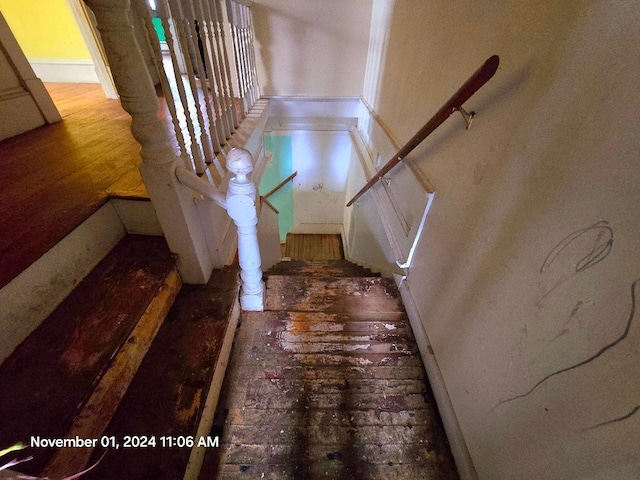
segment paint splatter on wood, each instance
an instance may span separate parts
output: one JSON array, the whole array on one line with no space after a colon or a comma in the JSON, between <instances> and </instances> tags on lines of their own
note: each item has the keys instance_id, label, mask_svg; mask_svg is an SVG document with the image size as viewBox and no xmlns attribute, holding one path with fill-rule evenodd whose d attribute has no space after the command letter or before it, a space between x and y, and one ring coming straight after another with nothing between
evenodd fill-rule
<instances>
[{"instance_id":1,"label":"paint splatter on wood","mask_svg":"<svg viewBox=\"0 0 640 480\"><path fill-rule=\"evenodd\" d=\"M286 275L287 262L281 262L267 278L267 311L243 313L223 390L216 432L220 434L221 448L209 452L200 478L242 479L247 478L307 479L326 478L421 478L458 479L457 474L410 326L393 281L377 277L321 277L323 265L316 261L311 274L309 264L292 264L293 275Z\"/></svg>"}]
</instances>

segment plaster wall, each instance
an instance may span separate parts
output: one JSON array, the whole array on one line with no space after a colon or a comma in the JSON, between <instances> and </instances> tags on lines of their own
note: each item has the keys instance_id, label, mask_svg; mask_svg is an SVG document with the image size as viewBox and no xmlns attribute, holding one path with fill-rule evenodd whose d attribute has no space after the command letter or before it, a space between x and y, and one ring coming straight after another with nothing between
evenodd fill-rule
<instances>
[{"instance_id":1,"label":"plaster wall","mask_svg":"<svg viewBox=\"0 0 640 480\"><path fill-rule=\"evenodd\" d=\"M29 60L76 60L91 61L91 57L67 0L32 0L28 2L11 0L0 0L0 8L17 40Z\"/></svg>"},{"instance_id":2,"label":"plaster wall","mask_svg":"<svg viewBox=\"0 0 640 480\"><path fill-rule=\"evenodd\" d=\"M27 2L19 2L8 0L0 0L0 9L4 14L11 29L38 78L46 82L58 82L99 83L93 59L72 11L68 0L35 0Z\"/></svg>"},{"instance_id":3,"label":"plaster wall","mask_svg":"<svg viewBox=\"0 0 640 480\"><path fill-rule=\"evenodd\" d=\"M451 118L410 156L415 166L437 192L405 284L419 314L475 469L466 478L497 479L519 478L632 479L640 469L640 384L637 380L640 338L637 302L640 295L640 162L640 128L634 118L640 103L636 90L640 69L640 10L630 1L555 2L550 0L469 2L441 0L427 2L374 0L374 10L390 12L379 78L370 81L364 98L400 143L405 143L491 54L501 55L501 65L495 77L465 105L479 114L468 132L458 118Z\"/></svg>"},{"instance_id":4,"label":"plaster wall","mask_svg":"<svg viewBox=\"0 0 640 480\"><path fill-rule=\"evenodd\" d=\"M293 143L293 170L299 173L293 181L294 213L294 233L341 233L345 200L346 181L348 169L348 161L351 150L351 140L347 131L291 131ZM333 230L327 230L327 226L333 226Z\"/></svg>"},{"instance_id":5,"label":"plaster wall","mask_svg":"<svg viewBox=\"0 0 640 480\"><path fill-rule=\"evenodd\" d=\"M347 2L336 0L320 1L310 0L258 0L253 2L253 15L255 28L258 77L262 95L361 96L367 53L372 0L351 0Z\"/></svg>"},{"instance_id":6,"label":"plaster wall","mask_svg":"<svg viewBox=\"0 0 640 480\"><path fill-rule=\"evenodd\" d=\"M277 130L265 136L265 146L272 155L260 185L260 193L264 194L292 173L297 171L297 176L269 198L279 211L281 240L285 241L287 232L300 233L342 233L343 214L345 202L345 193L352 145L348 130L321 131L315 130Z\"/></svg>"}]
</instances>

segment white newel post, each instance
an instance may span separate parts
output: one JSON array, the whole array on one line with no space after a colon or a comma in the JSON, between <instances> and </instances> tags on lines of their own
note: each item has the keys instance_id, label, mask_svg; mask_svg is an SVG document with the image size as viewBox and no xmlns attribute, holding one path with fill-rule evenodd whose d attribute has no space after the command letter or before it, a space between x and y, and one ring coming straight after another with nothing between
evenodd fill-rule
<instances>
[{"instance_id":1,"label":"white newel post","mask_svg":"<svg viewBox=\"0 0 640 480\"><path fill-rule=\"evenodd\" d=\"M170 248L178 257L177 264L184 282L197 284L206 283L213 269L213 264L192 192L178 181L174 170L183 162L174 155L168 140L167 127L158 117L158 100L155 89L137 41L130 17L130 0L83 0L95 15L108 61L123 107L132 117L131 131L136 140L141 144L141 155L143 162L140 168L142 176Z\"/></svg>"},{"instance_id":2,"label":"white newel post","mask_svg":"<svg viewBox=\"0 0 640 480\"><path fill-rule=\"evenodd\" d=\"M234 148L227 155L227 168L236 176L230 179L226 199L227 211L237 227L238 237L238 253L241 270L242 288L240 297L242 309L252 311L264 311L264 284L262 280L261 261L257 232L256 188L252 181L246 176L253 171L253 164L251 154L244 149Z\"/></svg>"}]
</instances>

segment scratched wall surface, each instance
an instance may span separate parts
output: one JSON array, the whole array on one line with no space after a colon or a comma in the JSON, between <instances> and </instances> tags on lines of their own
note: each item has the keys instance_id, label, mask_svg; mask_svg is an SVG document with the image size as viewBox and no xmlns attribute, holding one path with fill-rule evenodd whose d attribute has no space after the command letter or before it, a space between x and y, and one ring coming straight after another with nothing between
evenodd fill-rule
<instances>
[{"instance_id":1,"label":"scratched wall surface","mask_svg":"<svg viewBox=\"0 0 640 480\"><path fill-rule=\"evenodd\" d=\"M348 165L351 149L351 140L347 131L293 131L293 168L299 175L293 180L294 192L294 233L341 233L341 227L345 202L345 194Z\"/></svg>"},{"instance_id":2,"label":"scratched wall surface","mask_svg":"<svg viewBox=\"0 0 640 480\"><path fill-rule=\"evenodd\" d=\"M269 198L279 212L281 242L285 241L287 232L302 233L341 233L345 200L346 182L352 146L348 131L283 130L265 135L265 148L272 156L265 169L259 189L260 194L265 194L292 173L297 171L297 176Z\"/></svg>"},{"instance_id":3,"label":"scratched wall surface","mask_svg":"<svg viewBox=\"0 0 640 480\"><path fill-rule=\"evenodd\" d=\"M366 99L397 138L406 142L487 57L498 53L502 61L495 78L465 105L479 114L468 132L457 118L449 120L412 155L417 166L436 188L436 196L407 280L430 340L455 412L480 479L604 478L631 479L640 471L640 321L637 304L640 293L640 128L635 116L640 107L636 81L640 76L640 10L632 2L595 0L590 2L471 2L436 0L429 2L395 2L377 84ZM374 0L375 9L394 1Z\"/></svg>"}]
</instances>

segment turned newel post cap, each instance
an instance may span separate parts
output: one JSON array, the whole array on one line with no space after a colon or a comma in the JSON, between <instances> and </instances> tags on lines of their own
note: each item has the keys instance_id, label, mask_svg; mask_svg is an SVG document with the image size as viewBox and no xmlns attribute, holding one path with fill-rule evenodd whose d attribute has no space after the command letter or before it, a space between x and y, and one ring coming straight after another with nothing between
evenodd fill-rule
<instances>
[{"instance_id":1,"label":"turned newel post cap","mask_svg":"<svg viewBox=\"0 0 640 480\"><path fill-rule=\"evenodd\" d=\"M238 176L245 176L252 172L253 168L253 160L250 152L241 148L232 148L227 155L226 162L228 170Z\"/></svg>"}]
</instances>

